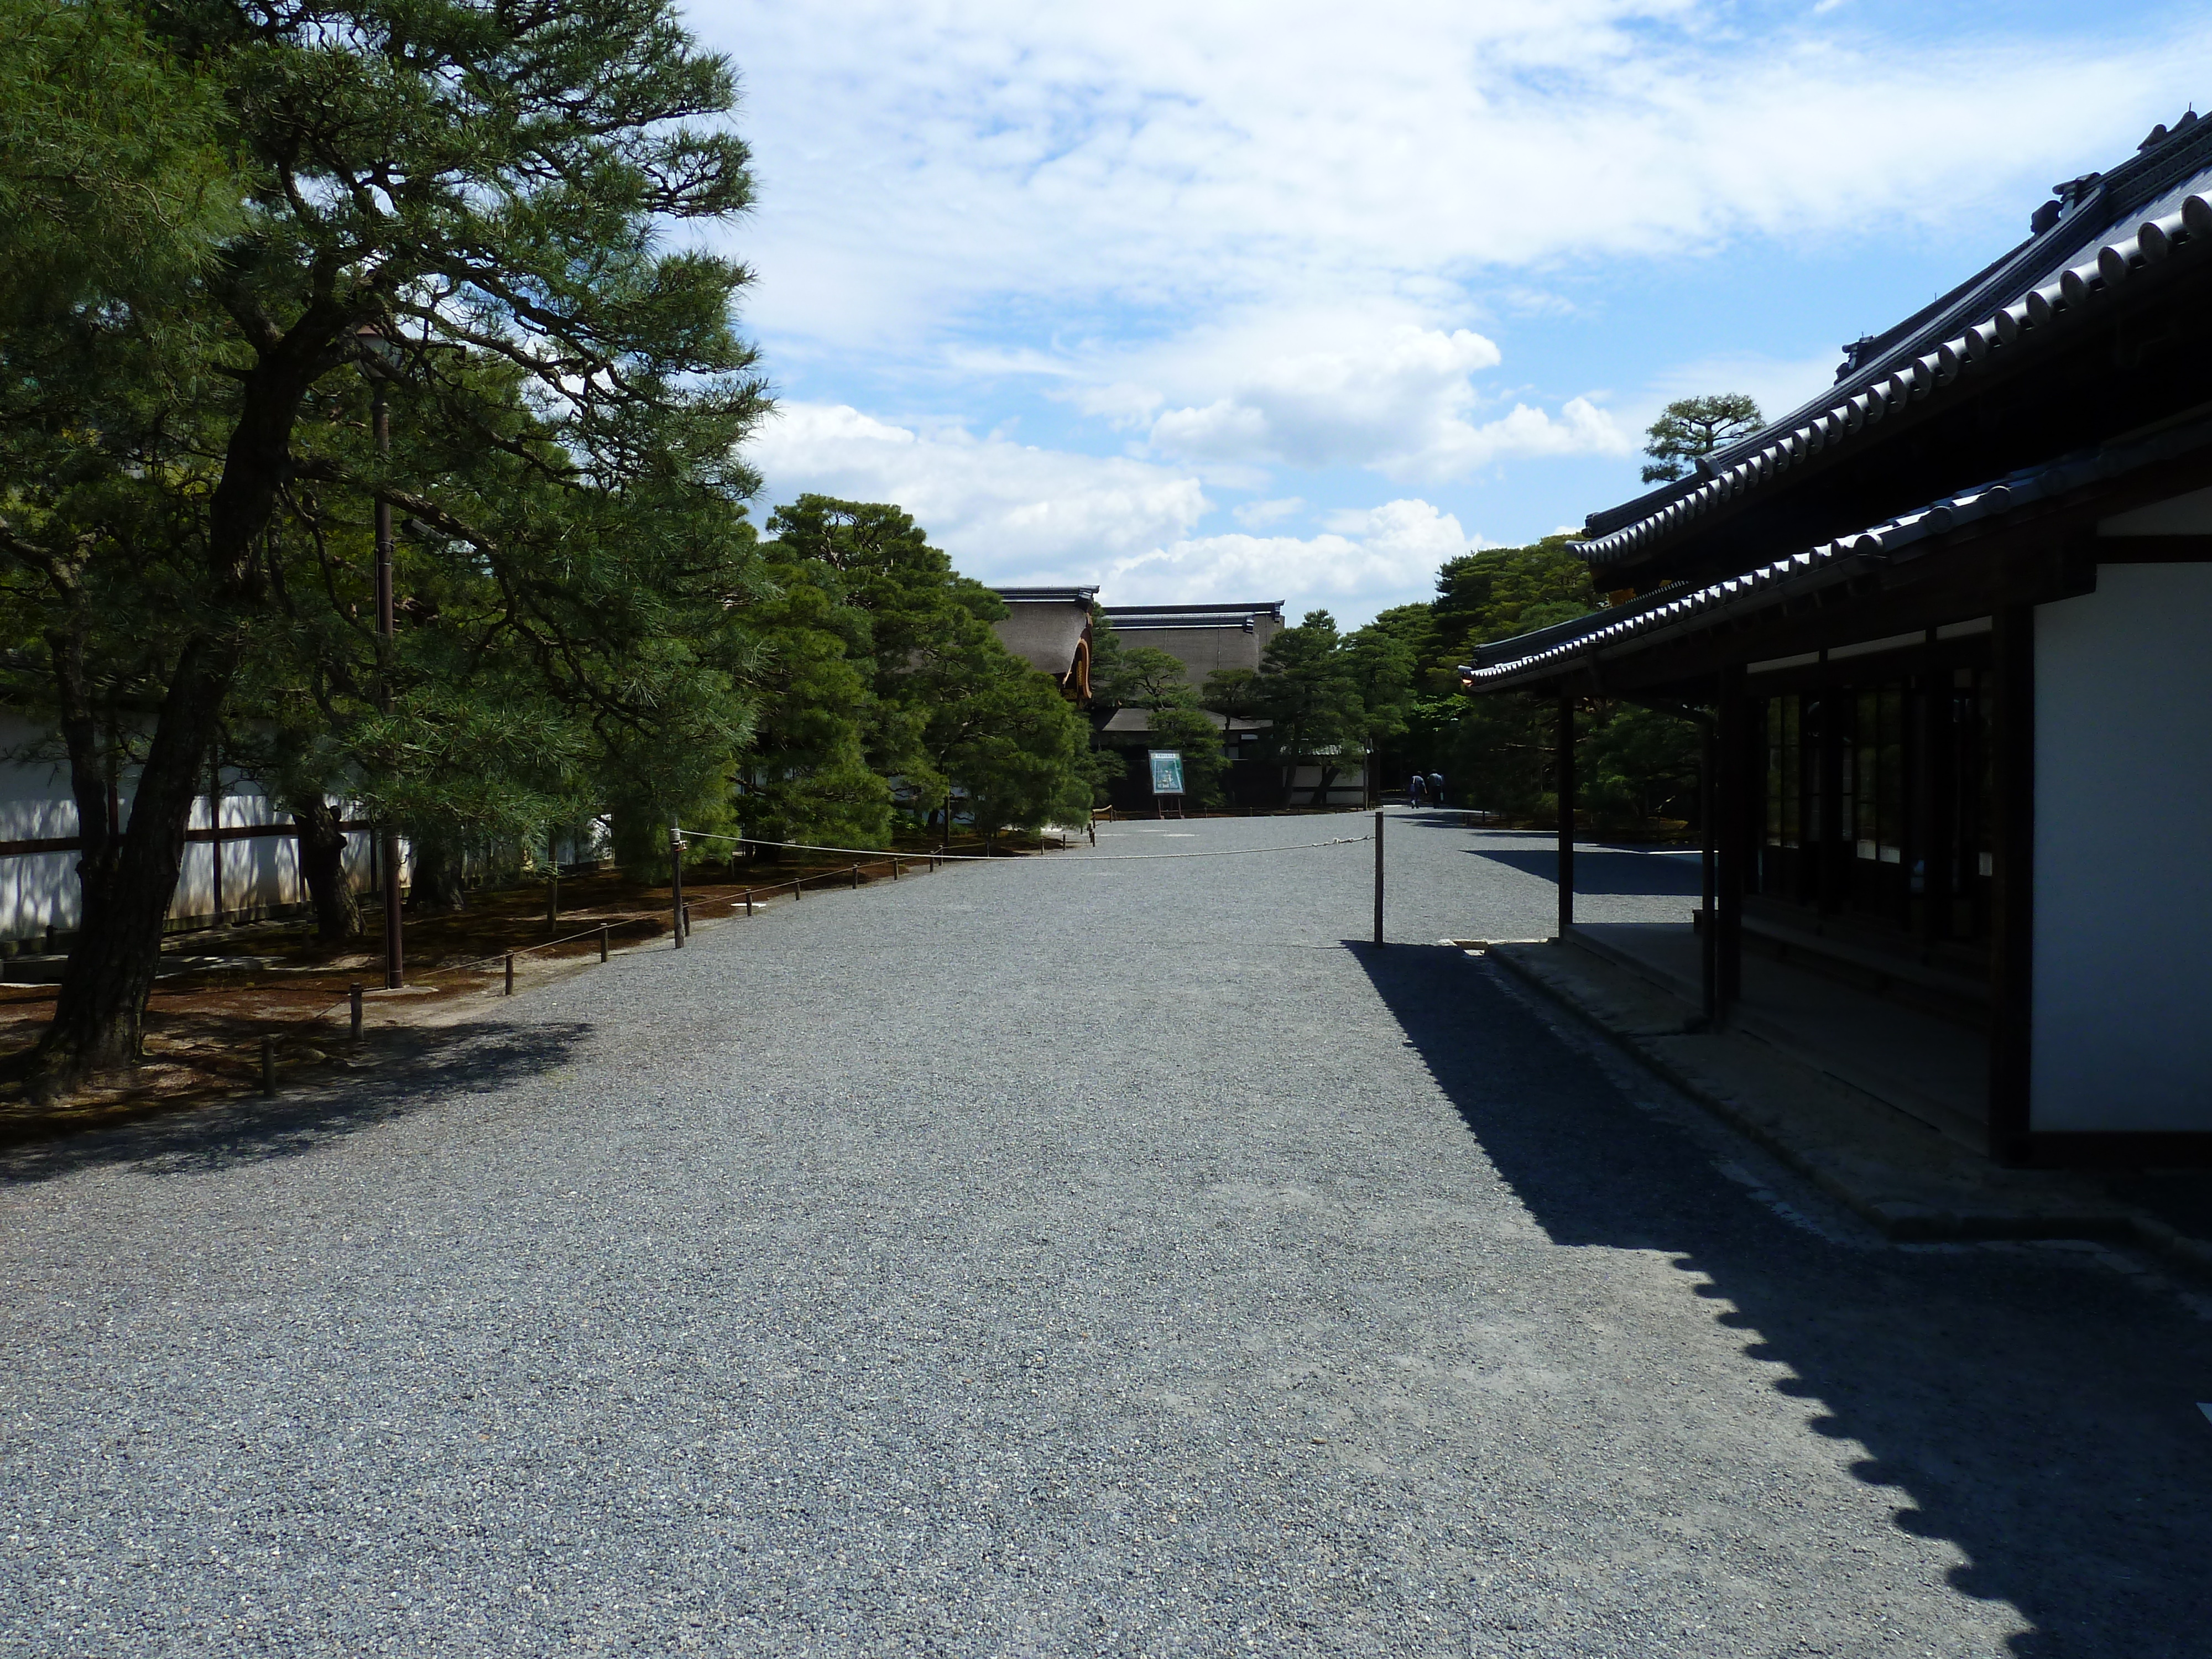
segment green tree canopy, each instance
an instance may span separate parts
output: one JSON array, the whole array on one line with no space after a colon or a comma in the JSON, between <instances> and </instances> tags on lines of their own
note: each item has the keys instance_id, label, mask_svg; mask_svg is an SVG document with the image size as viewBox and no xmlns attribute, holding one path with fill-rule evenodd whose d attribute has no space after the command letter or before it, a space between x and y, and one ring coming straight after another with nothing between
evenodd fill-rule
<instances>
[{"instance_id":1,"label":"green tree canopy","mask_svg":"<svg viewBox=\"0 0 2212 1659\"><path fill-rule=\"evenodd\" d=\"M388 805L431 823L466 814L487 755L529 749L525 792L541 796L577 763L523 730L551 703L571 714L611 766L664 798L706 766L697 738L738 739L746 710L714 687L740 652L705 611L727 610L747 545L732 525L753 479L734 454L766 398L729 315L745 270L664 235L672 222L726 218L750 199L744 147L725 125L735 84L724 61L696 51L666 0L586 0L556 8L451 3L410 7L201 0L107 9L74 3L53 9L116 62L115 77L63 83L66 109L16 119L37 74L5 76L6 142L46 195L14 191L0 243L36 245L36 202L60 200L88 236L131 216L183 276L141 285L132 263L55 244L44 309L9 331L0 440L0 550L11 568L7 626L24 690L39 684L65 737L83 840L83 921L38 1061L46 1083L137 1059L139 1023L206 758L240 689L313 706L339 764L361 766ZM404 520L412 641L383 647L364 626L362 513L375 500ZM47 131L65 116L123 158L125 189L91 168L76 182L53 175ZM364 367L390 388L394 441L388 461L366 439ZM105 787L132 742L138 770L128 830L107 821ZM189 88L149 114L142 93L174 77Z\"/></svg>"},{"instance_id":2,"label":"green tree canopy","mask_svg":"<svg viewBox=\"0 0 2212 1659\"><path fill-rule=\"evenodd\" d=\"M1695 460L1759 429L1764 420L1755 399L1743 393L1723 393L1684 398L1669 403L1648 430L1645 453L1653 459L1641 470L1644 483L1669 482L1685 477L1693 470Z\"/></svg>"}]
</instances>

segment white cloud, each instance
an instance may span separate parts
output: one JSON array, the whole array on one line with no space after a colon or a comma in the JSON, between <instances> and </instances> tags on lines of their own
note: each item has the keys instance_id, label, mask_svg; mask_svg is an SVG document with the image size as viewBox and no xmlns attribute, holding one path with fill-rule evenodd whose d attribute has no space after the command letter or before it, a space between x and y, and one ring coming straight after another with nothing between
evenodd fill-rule
<instances>
[{"instance_id":1,"label":"white cloud","mask_svg":"<svg viewBox=\"0 0 2212 1659\"><path fill-rule=\"evenodd\" d=\"M1299 496L1248 501L1237 506L1231 510L1238 522L1249 529L1255 529L1295 515L1304 507L1305 502Z\"/></svg>"},{"instance_id":2,"label":"white cloud","mask_svg":"<svg viewBox=\"0 0 2212 1659\"><path fill-rule=\"evenodd\" d=\"M967 574L988 581L1097 582L1110 603L1283 599L1297 611L1327 605L1348 623L1362 623L1381 607L1431 596L1437 567L1485 540L1467 533L1457 517L1418 498L1328 514L1322 533L1310 538L1237 532L1203 536L1192 533L1210 508L1198 479L1151 463L1119 457L1094 457L883 421L846 405L786 404L747 453L767 477L769 499L785 502L803 490L901 504ZM1254 529L1302 511L1307 504L1293 497L1246 503L1237 517Z\"/></svg>"},{"instance_id":3,"label":"white cloud","mask_svg":"<svg viewBox=\"0 0 2212 1659\"><path fill-rule=\"evenodd\" d=\"M1181 539L1146 552L1114 561L1105 571L1103 597L1110 603L1185 602L1283 599L1294 617L1310 608L1329 608L1350 625L1364 622L1382 607L1432 597L1437 567L1480 542L1465 532L1457 519L1419 499L1401 499L1372 509L1333 514L1323 533L1310 538L1231 533Z\"/></svg>"},{"instance_id":4,"label":"white cloud","mask_svg":"<svg viewBox=\"0 0 2212 1659\"><path fill-rule=\"evenodd\" d=\"M1196 477L1127 457L1093 457L1018 444L998 436L978 438L957 428L929 430L884 422L848 406L787 402L751 442L746 456L765 475L769 499L781 502L805 490L900 504L915 516L963 572L984 580L1006 581L1033 576L1080 580L1116 556L1139 551L1187 534L1209 507Z\"/></svg>"},{"instance_id":5,"label":"white cloud","mask_svg":"<svg viewBox=\"0 0 2212 1659\"><path fill-rule=\"evenodd\" d=\"M1326 349L1269 350L1260 342L1235 341L1215 348L1212 356L1235 377L1229 390L1204 406L1168 409L1153 422L1149 436L1153 448L1177 459L1304 466L1364 465L1397 474L1417 468L1413 458L1435 453L1477 397L1470 375L1498 364L1501 356L1493 342L1468 330L1442 331L1401 324L1379 331L1355 331ZM1193 366L1187 353L1176 368L1180 378L1190 379ZM1241 364L1232 360L1239 345L1252 352Z\"/></svg>"},{"instance_id":6,"label":"white cloud","mask_svg":"<svg viewBox=\"0 0 2212 1659\"><path fill-rule=\"evenodd\" d=\"M1408 306L1432 325L1459 317L1498 272L1504 301L1556 263L1705 252L1746 232L1794 237L1936 222L2033 191L2135 141L2147 120L2197 92L2212 26L2179 9L2124 34L2086 14L2072 38L1969 27L1881 40L1847 14L1825 19L1668 0L1497 0L1481 6L1191 5L1177 0L1041 8L1012 0L852 0L835 7L695 0L692 19L745 70L763 204L740 239L763 275L752 312L775 335L926 355L931 339L1048 317L1062 334L1250 305L1271 310Z\"/></svg>"}]
</instances>

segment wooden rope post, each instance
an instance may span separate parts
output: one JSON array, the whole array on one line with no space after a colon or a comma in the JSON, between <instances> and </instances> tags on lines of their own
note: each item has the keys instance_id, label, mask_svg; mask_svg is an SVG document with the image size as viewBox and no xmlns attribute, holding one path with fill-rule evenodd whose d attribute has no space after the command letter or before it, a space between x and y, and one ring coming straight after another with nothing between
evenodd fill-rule
<instances>
[{"instance_id":1,"label":"wooden rope post","mask_svg":"<svg viewBox=\"0 0 2212 1659\"><path fill-rule=\"evenodd\" d=\"M603 923L599 927L599 959L604 963L609 960L610 950L609 928L608 924Z\"/></svg>"},{"instance_id":2,"label":"wooden rope post","mask_svg":"<svg viewBox=\"0 0 2212 1659\"><path fill-rule=\"evenodd\" d=\"M1377 948L1384 947L1384 812L1378 809L1375 814L1375 836L1374 910L1373 944Z\"/></svg>"},{"instance_id":3,"label":"wooden rope post","mask_svg":"<svg viewBox=\"0 0 2212 1659\"><path fill-rule=\"evenodd\" d=\"M795 878L792 884L793 888L794 902L803 897L803 878Z\"/></svg>"},{"instance_id":4,"label":"wooden rope post","mask_svg":"<svg viewBox=\"0 0 2212 1659\"><path fill-rule=\"evenodd\" d=\"M672 919L675 948L682 948L685 943L682 859L683 855L683 841L680 830L672 823L670 840L672 863Z\"/></svg>"},{"instance_id":5,"label":"wooden rope post","mask_svg":"<svg viewBox=\"0 0 2212 1659\"><path fill-rule=\"evenodd\" d=\"M363 1025L363 1001L364 988L361 981L353 981L349 987L350 1024L350 1041L357 1044L362 1039Z\"/></svg>"},{"instance_id":6,"label":"wooden rope post","mask_svg":"<svg viewBox=\"0 0 2212 1659\"><path fill-rule=\"evenodd\" d=\"M504 985L503 994L512 996L514 991L515 958L514 952L507 952L504 960Z\"/></svg>"},{"instance_id":7,"label":"wooden rope post","mask_svg":"<svg viewBox=\"0 0 2212 1659\"><path fill-rule=\"evenodd\" d=\"M743 901L744 913L749 918L755 914L753 890L749 887L744 890Z\"/></svg>"},{"instance_id":8,"label":"wooden rope post","mask_svg":"<svg viewBox=\"0 0 2212 1659\"><path fill-rule=\"evenodd\" d=\"M900 861L895 854L890 860L891 878L895 882L899 879L900 871Z\"/></svg>"},{"instance_id":9,"label":"wooden rope post","mask_svg":"<svg viewBox=\"0 0 2212 1659\"><path fill-rule=\"evenodd\" d=\"M852 885L853 890L859 890L861 884L860 865L857 861L851 870Z\"/></svg>"}]
</instances>

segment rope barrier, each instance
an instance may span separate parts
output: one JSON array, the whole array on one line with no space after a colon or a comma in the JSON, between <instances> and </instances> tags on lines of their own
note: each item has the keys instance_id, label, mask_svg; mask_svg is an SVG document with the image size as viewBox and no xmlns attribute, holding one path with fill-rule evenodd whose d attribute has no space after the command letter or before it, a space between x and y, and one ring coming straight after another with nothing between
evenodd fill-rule
<instances>
[{"instance_id":1,"label":"rope barrier","mask_svg":"<svg viewBox=\"0 0 2212 1659\"><path fill-rule=\"evenodd\" d=\"M948 853L905 853L885 849L866 849L805 843L793 843L679 829L678 834L694 839L719 841L746 845L855 854L877 859L933 857L940 861L1002 861L988 854L958 854ZM1085 864L1110 861L1146 861L1163 860L1249 855L1357 844L1373 840L1370 834L1352 837L1336 837L1326 841L1254 848L1218 849L1157 854L1095 854L1076 860Z\"/></svg>"}]
</instances>

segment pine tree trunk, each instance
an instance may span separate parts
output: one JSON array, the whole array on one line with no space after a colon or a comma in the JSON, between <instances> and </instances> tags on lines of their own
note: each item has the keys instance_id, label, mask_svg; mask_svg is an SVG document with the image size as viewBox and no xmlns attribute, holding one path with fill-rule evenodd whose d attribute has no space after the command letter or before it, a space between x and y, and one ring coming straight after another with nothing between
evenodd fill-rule
<instances>
[{"instance_id":1,"label":"pine tree trunk","mask_svg":"<svg viewBox=\"0 0 2212 1659\"><path fill-rule=\"evenodd\" d=\"M299 839L301 865L316 918L318 942L332 946L357 936L362 926L359 904L343 866L349 841L339 812L319 793L302 796L288 804L301 832Z\"/></svg>"},{"instance_id":2,"label":"pine tree trunk","mask_svg":"<svg viewBox=\"0 0 2212 1659\"><path fill-rule=\"evenodd\" d=\"M128 829L118 838L107 819L106 770L96 743L86 742L85 702L64 689L64 732L85 846L79 868L82 908L76 944L69 956L52 1018L31 1057L29 1083L35 1094L50 1095L99 1073L134 1066L141 1057L144 1009L159 964L164 921L173 901L186 844L186 829L229 678L218 653L197 639L184 648L163 702L153 744L134 792Z\"/></svg>"}]
</instances>

